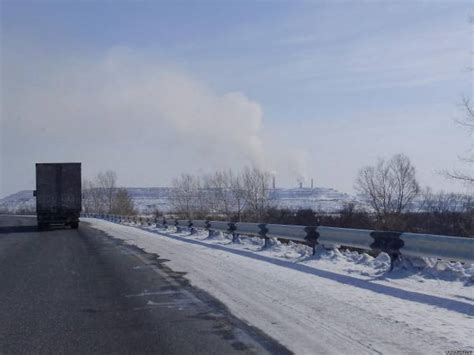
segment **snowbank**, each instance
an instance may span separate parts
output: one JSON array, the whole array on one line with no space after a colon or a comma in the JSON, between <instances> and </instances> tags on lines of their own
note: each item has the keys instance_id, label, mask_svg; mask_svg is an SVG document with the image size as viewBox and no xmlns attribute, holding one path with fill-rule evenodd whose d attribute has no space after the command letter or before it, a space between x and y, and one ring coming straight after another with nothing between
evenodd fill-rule
<instances>
[{"instance_id":1,"label":"snowbank","mask_svg":"<svg viewBox=\"0 0 474 355\"><path fill-rule=\"evenodd\" d=\"M92 219L83 219L96 228L168 260L167 265L175 271L184 272L192 284L212 294L223 302L236 316L261 329L295 352L302 354L327 353L443 353L448 350L474 350L473 330L474 302L472 280L472 266L465 267L460 264L440 263L430 260L405 260L389 273L389 256L381 253L377 258L349 251L318 249L316 255L312 257L310 248L303 245L272 240L266 249L259 238L238 237L235 244L227 235L209 237L204 233L172 233L151 227L140 229Z\"/></svg>"}]
</instances>

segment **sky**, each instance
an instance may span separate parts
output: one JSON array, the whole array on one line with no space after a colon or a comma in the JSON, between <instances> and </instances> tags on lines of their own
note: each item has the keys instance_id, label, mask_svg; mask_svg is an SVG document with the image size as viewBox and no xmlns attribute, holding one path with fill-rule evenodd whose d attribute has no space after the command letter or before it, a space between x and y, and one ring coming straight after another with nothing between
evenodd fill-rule
<instances>
[{"instance_id":1,"label":"sky","mask_svg":"<svg viewBox=\"0 0 474 355\"><path fill-rule=\"evenodd\" d=\"M301 178L307 186L312 177L316 186L332 187L353 194L355 177L360 168L398 153L407 154L415 167L420 184L438 190L466 192L466 186L446 179L440 174L443 170L470 169L457 158L473 150L473 136L454 121L464 116L460 104L463 97L472 97L473 3L469 1L92 1L2 1L0 31L1 118L0 127L0 197L25 189L35 189L34 162L79 161L83 163L83 177L91 178L101 171L115 170L121 186L169 186L173 177L185 172L200 174L231 168L237 171L245 166L256 166L275 174L278 187L294 187Z\"/></svg>"}]
</instances>

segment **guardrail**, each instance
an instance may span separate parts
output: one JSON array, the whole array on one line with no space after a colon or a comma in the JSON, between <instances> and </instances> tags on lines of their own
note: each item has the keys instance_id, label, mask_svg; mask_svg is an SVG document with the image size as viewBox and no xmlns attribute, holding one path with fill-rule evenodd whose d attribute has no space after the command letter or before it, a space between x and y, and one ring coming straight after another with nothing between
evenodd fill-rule
<instances>
[{"instance_id":1,"label":"guardrail","mask_svg":"<svg viewBox=\"0 0 474 355\"><path fill-rule=\"evenodd\" d=\"M197 229L203 229L208 231L210 235L216 232L230 233L234 242L239 235L259 237L265 239L265 247L268 246L269 238L275 238L287 241L294 241L310 245L313 249L313 255L318 244L328 248L337 248L342 246L351 247L378 253L383 252L387 253L393 261L401 256L428 257L468 263L474 263L474 238L459 237L425 234L342 228L319 226L286 225L274 224L196 220L136 217L99 214L83 214L83 217L99 218L119 223L124 222L131 222L142 225L153 225L164 228L175 227L178 231L189 230L192 234Z\"/></svg>"}]
</instances>

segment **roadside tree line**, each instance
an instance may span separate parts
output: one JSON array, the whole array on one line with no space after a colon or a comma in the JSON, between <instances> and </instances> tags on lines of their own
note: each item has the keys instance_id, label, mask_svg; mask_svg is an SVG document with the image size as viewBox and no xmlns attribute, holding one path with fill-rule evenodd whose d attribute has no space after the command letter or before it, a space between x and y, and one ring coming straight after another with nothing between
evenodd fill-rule
<instances>
[{"instance_id":1,"label":"roadside tree line","mask_svg":"<svg viewBox=\"0 0 474 355\"><path fill-rule=\"evenodd\" d=\"M216 219L234 221L256 221L268 223L315 225L316 224L341 227L407 231L427 233L470 236L474 236L474 200L471 195L439 192L435 193L428 188L422 189L416 177L416 170L408 157L398 153L389 159L380 159L373 165L362 167L356 176L355 187L366 199L365 204L348 203L339 211L329 214L309 209L292 210L279 208L275 202L274 190L270 188L271 174L254 167L246 167L239 173L229 170L200 176L189 174L183 174L173 180L170 199L175 217L187 219Z\"/></svg>"},{"instance_id":2,"label":"roadside tree line","mask_svg":"<svg viewBox=\"0 0 474 355\"><path fill-rule=\"evenodd\" d=\"M210 215L226 217L240 221L244 217L248 219L257 219L263 217L267 210L272 207L273 195L273 189L269 189L271 174L255 167L246 167L239 174L231 170L221 171L201 176L189 174L183 174L173 180L171 202L174 212L184 218L195 218ZM420 192L420 188L415 175L415 170L408 157L399 153L388 160L379 159L376 165L363 167L359 172L355 184L356 189L367 197L367 201L379 219L390 214L400 214L409 206Z\"/></svg>"},{"instance_id":3,"label":"roadside tree line","mask_svg":"<svg viewBox=\"0 0 474 355\"><path fill-rule=\"evenodd\" d=\"M270 206L272 195L269 188L270 174L255 167L247 167L238 173L231 170L219 171L214 173L201 176L189 174L184 174L172 180L172 192L170 198L174 213L183 218L204 218L210 215L220 218L225 218L236 221L249 220L257 220L261 218Z\"/></svg>"},{"instance_id":4,"label":"roadside tree line","mask_svg":"<svg viewBox=\"0 0 474 355\"><path fill-rule=\"evenodd\" d=\"M310 209L292 210L278 207L274 190L270 188L271 174L255 167L246 167L240 172L225 170L203 175L182 174L173 180L169 200L171 204L173 216L185 219L206 219L271 223L333 226L349 228L358 228L409 231L413 232L470 236L474 236L474 199L472 195L440 192L436 193L428 188L422 189L416 177L416 170L408 157L398 153L389 159L379 159L375 164L362 167L357 174L354 186L366 199L365 204L348 203L339 211L329 214ZM136 213L133 202L126 189L117 186L117 175L112 170L98 174L94 179L83 181L83 208L84 212L132 215ZM156 210L157 216L162 214Z\"/></svg>"},{"instance_id":5,"label":"roadside tree line","mask_svg":"<svg viewBox=\"0 0 474 355\"><path fill-rule=\"evenodd\" d=\"M86 213L97 213L112 214L131 215L135 213L133 201L125 188L117 187L117 174L113 171L106 171L98 174L94 179L88 180L84 180L82 189L83 195L82 199L83 203L83 211Z\"/></svg>"}]
</instances>

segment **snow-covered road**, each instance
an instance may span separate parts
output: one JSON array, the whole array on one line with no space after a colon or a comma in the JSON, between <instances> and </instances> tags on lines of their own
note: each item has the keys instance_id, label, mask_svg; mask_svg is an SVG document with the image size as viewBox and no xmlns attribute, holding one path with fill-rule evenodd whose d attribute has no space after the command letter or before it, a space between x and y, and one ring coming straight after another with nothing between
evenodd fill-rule
<instances>
[{"instance_id":1,"label":"snow-covered road","mask_svg":"<svg viewBox=\"0 0 474 355\"><path fill-rule=\"evenodd\" d=\"M474 350L474 287L472 283L472 269L457 269L451 266L445 271L426 269L422 272L400 269L386 275L386 262L382 256L376 259L355 253L341 253L337 251L322 252L314 258L309 255L309 248L304 246L275 244L269 249L261 251L261 242L253 238L241 238L238 243L232 243L227 237L206 238L207 234L172 233L149 227L150 231L94 219L82 219L112 236L169 260L166 265L175 271L184 272L192 284L210 293L227 305L234 315L259 328L296 353L303 354L362 354L371 353L410 354L441 354L448 350Z\"/></svg>"}]
</instances>

